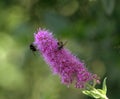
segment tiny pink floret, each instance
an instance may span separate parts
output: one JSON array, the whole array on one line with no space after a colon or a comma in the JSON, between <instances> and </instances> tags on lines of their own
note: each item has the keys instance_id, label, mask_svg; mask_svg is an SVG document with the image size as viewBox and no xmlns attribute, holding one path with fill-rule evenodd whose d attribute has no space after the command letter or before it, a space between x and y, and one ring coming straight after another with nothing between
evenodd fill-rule
<instances>
[{"instance_id":1,"label":"tiny pink floret","mask_svg":"<svg viewBox=\"0 0 120 99\"><path fill-rule=\"evenodd\" d=\"M58 74L60 76L61 80L62 83L68 85L68 86L73 83L75 83L75 87L78 88L84 88L86 83L92 80L93 80L93 74L88 71L83 62L78 59L78 58L71 54L71 52L67 49L63 47L63 48L59 50L58 47L58 40L54 38L51 32L47 30L43 29L39 29L37 33L34 34L35 41L33 43L37 48L42 55L47 64L49 65L52 70L54 74Z\"/></svg>"}]
</instances>

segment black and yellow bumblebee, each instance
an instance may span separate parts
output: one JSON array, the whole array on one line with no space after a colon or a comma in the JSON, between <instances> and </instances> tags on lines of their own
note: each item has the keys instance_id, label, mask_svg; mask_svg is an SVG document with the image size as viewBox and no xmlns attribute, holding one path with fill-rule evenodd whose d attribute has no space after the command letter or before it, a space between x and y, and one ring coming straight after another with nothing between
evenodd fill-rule
<instances>
[{"instance_id":1,"label":"black and yellow bumblebee","mask_svg":"<svg viewBox=\"0 0 120 99\"><path fill-rule=\"evenodd\" d=\"M36 47L32 42L29 46L30 50L34 52L37 51Z\"/></svg>"},{"instance_id":2,"label":"black and yellow bumblebee","mask_svg":"<svg viewBox=\"0 0 120 99\"><path fill-rule=\"evenodd\" d=\"M58 47L58 50L61 50L67 43L67 41L66 41L63 43L62 41L58 41L57 43Z\"/></svg>"}]
</instances>

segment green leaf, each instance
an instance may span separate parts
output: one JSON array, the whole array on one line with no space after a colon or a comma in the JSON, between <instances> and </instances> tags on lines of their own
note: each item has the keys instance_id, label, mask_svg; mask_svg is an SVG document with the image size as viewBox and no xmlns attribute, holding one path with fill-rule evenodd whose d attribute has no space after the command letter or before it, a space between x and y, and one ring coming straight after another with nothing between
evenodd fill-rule
<instances>
[{"instance_id":1,"label":"green leaf","mask_svg":"<svg viewBox=\"0 0 120 99\"><path fill-rule=\"evenodd\" d=\"M84 92L82 93L91 97L93 97L97 99L98 98L100 98L100 95L95 92L97 91L93 90L89 91L87 90L81 91Z\"/></svg>"},{"instance_id":2,"label":"green leaf","mask_svg":"<svg viewBox=\"0 0 120 99\"><path fill-rule=\"evenodd\" d=\"M106 80L108 78L105 77L103 81L103 84L102 89L106 95L107 91Z\"/></svg>"},{"instance_id":3,"label":"green leaf","mask_svg":"<svg viewBox=\"0 0 120 99\"><path fill-rule=\"evenodd\" d=\"M85 90L81 92L83 92L83 94L93 97L92 96L90 92L91 91Z\"/></svg>"},{"instance_id":4,"label":"green leaf","mask_svg":"<svg viewBox=\"0 0 120 99\"><path fill-rule=\"evenodd\" d=\"M105 90L97 89L98 92L105 95L106 93L103 91Z\"/></svg>"},{"instance_id":5,"label":"green leaf","mask_svg":"<svg viewBox=\"0 0 120 99\"><path fill-rule=\"evenodd\" d=\"M92 90L91 93L92 96L97 99L98 98L100 98L100 96L96 91Z\"/></svg>"}]
</instances>

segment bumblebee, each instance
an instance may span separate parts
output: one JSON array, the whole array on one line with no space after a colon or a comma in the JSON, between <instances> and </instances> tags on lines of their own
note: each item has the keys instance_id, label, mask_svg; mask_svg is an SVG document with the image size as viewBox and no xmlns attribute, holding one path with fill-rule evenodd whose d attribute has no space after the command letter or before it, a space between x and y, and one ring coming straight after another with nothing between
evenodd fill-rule
<instances>
[{"instance_id":1,"label":"bumblebee","mask_svg":"<svg viewBox=\"0 0 120 99\"><path fill-rule=\"evenodd\" d=\"M35 48L35 44L34 46L32 42L29 46L30 50L34 51L33 52L37 51L36 46Z\"/></svg>"},{"instance_id":2,"label":"bumblebee","mask_svg":"<svg viewBox=\"0 0 120 99\"><path fill-rule=\"evenodd\" d=\"M58 41L57 43L58 47L58 50L60 50L66 45L67 41L66 41L63 43L62 41Z\"/></svg>"}]
</instances>

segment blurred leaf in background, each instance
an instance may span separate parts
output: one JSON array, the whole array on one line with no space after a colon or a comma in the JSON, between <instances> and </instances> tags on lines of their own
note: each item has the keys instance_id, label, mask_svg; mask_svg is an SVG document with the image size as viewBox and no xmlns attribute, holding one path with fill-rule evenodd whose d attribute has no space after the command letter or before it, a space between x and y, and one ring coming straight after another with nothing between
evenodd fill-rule
<instances>
[{"instance_id":1,"label":"blurred leaf in background","mask_svg":"<svg viewBox=\"0 0 120 99\"><path fill-rule=\"evenodd\" d=\"M120 96L119 92L120 86L120 80L118 75L120 75L120 30L120 0L63 0L65 1L59 0L0 0L0 99L74 99L89 99L85 96L79 90L72 87L68 88L61 84L58 76L54 76L42 58L38 51L35 55L29 50L29 46L33 41L33 33L35 33L39 27L46 28L54 33L55 37L59 38L64 41L67 40L68 42L65 48L68 48L79 58L84 61L89 70L93 72L98 74L101 78L108 77L108 94L107 96L111 99L118 99Z\"/></svg>"}]
</instances>

